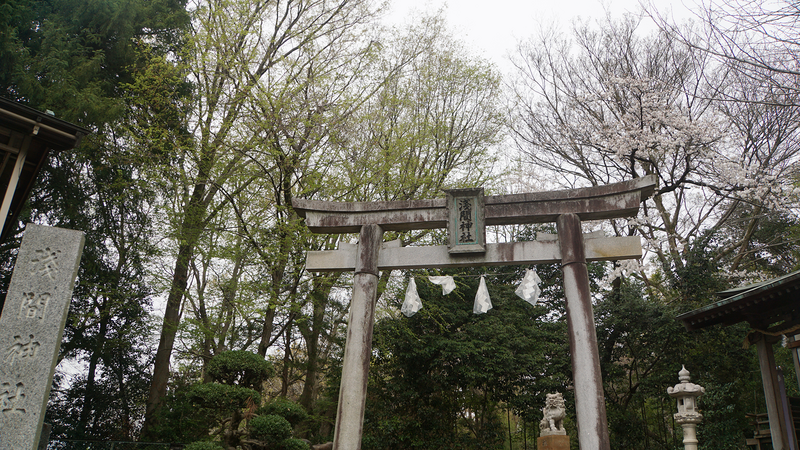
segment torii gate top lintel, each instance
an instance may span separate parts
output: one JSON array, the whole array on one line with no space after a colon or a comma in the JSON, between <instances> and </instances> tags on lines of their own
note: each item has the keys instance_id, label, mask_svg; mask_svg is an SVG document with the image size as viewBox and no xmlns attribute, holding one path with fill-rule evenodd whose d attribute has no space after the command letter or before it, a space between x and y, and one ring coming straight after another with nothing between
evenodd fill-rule
<instances>
[{"instance_id":1,"label":"torii gate top lintel","mask_svg":"<svg viewBox=\"0 0 800 450\"><path fill-rule=\"evenodd\" d=\"M582 220L598 220L633 216L638 212L641 202L653 194L657 181L653 174L645 177L613 184L565 190L491 196L484 197L486 225L499 225L555 222L559 214L574 213ZM301 199L292 199L292 206L299 215L304 218L310 230L317 233L357 233L365 224L379 224L383 230L396 231L441 228L447 227L447 211L446 198L420 200L369 202L335 202Z\"/></svg>"}]
</instances>

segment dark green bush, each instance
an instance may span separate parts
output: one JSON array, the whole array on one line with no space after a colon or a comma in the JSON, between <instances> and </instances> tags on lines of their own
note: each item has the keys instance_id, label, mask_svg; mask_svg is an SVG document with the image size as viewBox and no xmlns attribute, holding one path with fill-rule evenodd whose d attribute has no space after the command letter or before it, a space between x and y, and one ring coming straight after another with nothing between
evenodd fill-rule
<instances>
[{"instance_id":1,"label":"dark green bush","mask_svg":"<svg viewBox=\"0 0 800 450\"><path fill-rule=\"evenodd\" d=\"M214 383L192 385L180 388L166 399L165 404L159 415L160 419L157 427L153 433L158 439L189 442L208 435L211 430L219 427L228 419L244 410L251 400L253 404L257 404L260 400L258 393L254 390L238 386L221 385Z\"/></svg>"},{"instance_id":2,"label":"dark green bush","mask_svg":"<svg viewBox=\"0 0 800 450\"><path fill-rule=\"evenodd\" d=\"M166 397L164 406L158 413L159 419L155 428L152 433L153 438L158 441L169 442L190 442L208 434L210 428L216 425L216 417L211 417L207 414L198 414L198 411L206 411L203 407L198 407L196 402L190 399L189 387L181 387Z\"/></svg>"},{"instance_id":3,"label":"dark green bush","mask_svg":"<svg viewBox=\"0 0 800 450\"><path fill-rule=\"evenodd\" d=\"M300 439L290 438L292 439L287 439L283 441L281 445L284 450L310 450L309 444L304 441Z\"/></svg>"},{"instance_id":4,"label":"dark green bush","mask_svg":"<svg viewBox=\"0 0 800 450\"><path fill-rule=\"evenodd\" d=\"M307 413L300 405L280 396L264 406L260 407L257 411L257 415L278 415L288 420L293 427L309 417Z\"/></svg>"},{"instance_id":5,"label":"dark green bush","mask_svg":"<svg viewBox=\"0 0 800 450\"><path fill-rule=\"evenodd\" d=\"M256 404L260 401L260 396L255 390L239 386L219 384L215 383L196 384L188 388L187 397L192 403L198 407L208 408L223 414L229 414L236 410L241 409L245 407L249 398Z\"/></svg>"},{"instance_id":6,"label":"dark green bush","mask_svg":"<svg viewBox=\"0 0 800 450\"><path fill-rule=\"evenodd\" d=\"M215 356L208 364L208 374L214 381L225 384L253 388L258 390L262 381L267 379L275 373L271 364L259 355L254 353L242 350L223 352Z\"/></svg>"},{"instance_id":7,"label":"dark green bush","mask_svg":"<svg viewBox=\"0 0 800 450\"><path fill-rule=\"evenodd\" d=\"M219 443L210 441L199 441L190 444L184 447L184 450L225 450Z\"/></svg>"},{"instance_id":8,"label":"dark green bush","mask_svg":"<svg viewBox=\"0 0 800 450\"><path fill-rule=\"evenodd\" d=\"M267 414L255 417L249 422L250 434L252 438L272 444L280 443L292 436L292 426L287 420L280 416Z\"/></svg>"}]
</instances>

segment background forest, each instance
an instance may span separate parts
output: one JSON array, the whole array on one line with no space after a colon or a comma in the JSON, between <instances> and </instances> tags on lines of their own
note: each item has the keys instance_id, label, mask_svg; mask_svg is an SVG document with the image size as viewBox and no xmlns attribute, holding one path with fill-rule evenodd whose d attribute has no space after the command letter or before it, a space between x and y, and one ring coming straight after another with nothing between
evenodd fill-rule
<instances>
[{"instance_id":1,"label":"background forest","mask_svg":"<svg viewBox=\"0 0 800 450\"><path fill-rule=\"evenodd\" d=\"M570 30L535 29L512 56L514 70L504 74L451 35L441 15L415 16L405 27L384 28L381 6L368 0L2 0L0 10L0 94L92 130L78 149L55 155L37 185L15 235L1 246L5 287L25 221L85 231L86 243L47 417L55 438L81 449L90 442L132 441L195 444L194 448L299 449L331 440L352 276L304 272L307 250L333 249L356 236L311 235L290 205L293 198L339 201L407 200L442 197L442 189L482 186L492 195L599 185L655 174L659 185L636 219L588 223L585 230L641 238L647 254L642 261L590 266L612 447L624 449L677 449L681 438L665 388L675 385L682 363L707 392L700 402L705 419L699 430L703 450L742 448L750 428L744 414L765 411L755 349L743 349L745 326L685 332L675 316L714 301L714 292L784 274L798 268L797 170L800 132L800 34L797 4L780 0L766 10L757 2L705 4L693 22L673 24L651 6L641 15L574 23ZM542 300L534 307L513 295L526 267L453 270L459 288L448 296L426 281L427 271L381 273L363 445L365 449L512 449L532 447L546 392L564 392L568 411L574 412L560 268L541 264ZM414 275L425 307L411 319L399 314L406 283ZM499 227L489 232L493 241L530 240L548 227ZM480 275L485 275L495 309L478 317L470 311ZM411 246L444 242L441 232L419 231L386 235ZM792 355L777 348L778 362L794 380ZM639 26L646 17L660 25L650 33ZM573 416L566 423L577 447Z\"/></svg>"}]
</instances>

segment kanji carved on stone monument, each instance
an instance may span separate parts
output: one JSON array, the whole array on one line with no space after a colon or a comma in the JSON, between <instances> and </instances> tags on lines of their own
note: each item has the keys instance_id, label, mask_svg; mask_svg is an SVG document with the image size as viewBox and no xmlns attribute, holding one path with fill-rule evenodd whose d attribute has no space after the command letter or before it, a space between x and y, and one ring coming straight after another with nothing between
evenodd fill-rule
<instances>
[{"instance_id":1,"label":"kanji carved on stone monument","mask_svg":"<svg viewBox=\"0 0 800 450\"><path fill-rule=\"evenodd\" d=\"M62 337L84 241L83 232L27 224L0 319L0 418L0 450L32 450L37 448Z\"/></svg>"},{"instance_id":2,"label":"kanji carved on stone monument","mask_svg":"<svg viewBox=\"0 0 800 450\"><path fill-rule=\"evenodd\" d=\"M28 338L24 339L18 335L14 336L14 344L7 349L4 361L9 367L13 368L15 362L19 361L22 362L29 359L33 359L36 355L36 351L40 347L40 343L34 340L34 335L30 334Z\"/></svg>"}]
</instances>

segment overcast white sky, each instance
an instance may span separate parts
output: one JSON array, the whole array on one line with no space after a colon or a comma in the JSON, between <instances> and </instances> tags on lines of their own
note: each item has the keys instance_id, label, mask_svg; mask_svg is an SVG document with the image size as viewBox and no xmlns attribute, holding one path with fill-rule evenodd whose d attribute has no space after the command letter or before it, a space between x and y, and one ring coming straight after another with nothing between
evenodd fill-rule
<instances>
[{"instance_id":1,"label":"overcast white sky","mask_svg":"<svg viewBox=\"0 0 800 450\"><path fill-rule=\"evenodd\" d=\"M566 31L573 19L602 19L605 15L605 11L609 11L613 17L620 17L626 13L639 11L639 0L448 0L390 0L390 13L386 20L391 24L399 25L409 20L413 11L425 11L434 12L443 8L450 29L454 34L471 47L477 56L483 56L497 64L504 69L508 67L506 56L514 50L518 41L532 36L540 26L558 22ZM683 4L693 5L695 0L658 0L659 10L665 13L668 8L676 17L683 18L690 16L688 10Z\"/></svg>"}]
</instances>

